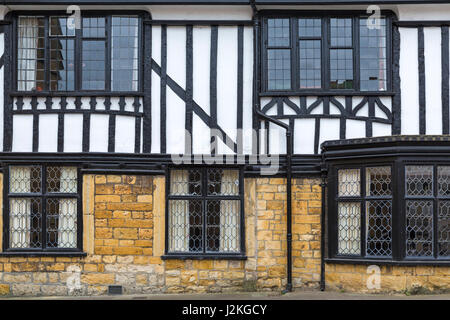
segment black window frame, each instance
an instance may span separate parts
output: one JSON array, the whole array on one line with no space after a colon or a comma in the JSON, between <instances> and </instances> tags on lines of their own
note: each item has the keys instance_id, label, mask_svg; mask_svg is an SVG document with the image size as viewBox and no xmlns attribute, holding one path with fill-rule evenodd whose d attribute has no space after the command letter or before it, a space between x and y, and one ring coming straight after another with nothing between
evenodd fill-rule
<instances>
[{"instance_id":1,"label":"black window frame","mask_svg":"<svg viewBox=\"0 0 450 320\"><path fill-rule=\"evenodd\" d=\"M162 259L188 259L239 260L246 260L245 235L245 222L244 175L244 168L241 166L200 166L192 165L190 166L170 166L166 168L165 181L166 188L165 189L166 196L165 203L165 249ZM239 247L240 251L235 253L225 252L206 252L205 231L202 236L203 252L173 252L169 251L169 217L170 213L169 200L194 200L201 201L202 205L202 219L203 229L206 230L205 226L207 221L206 216L207 212L205 208L207 200L235 200L240 201L239 224ZM208 183L207 170L210 169L237 170L239 175L239 194L234 196L227 195L223 196L219 195L208 195ZM201 174L202 195L170 195L171 170L191 170L201 170Z\"/></svg>"},{"instance_id":2,"label":"black window frame","mask_svg":"<svg viewBox=\"0 0 450 320\"><path fill-rule=\"evenodd\" d=\"M81 168L78 164L68 163L5 163L3 169L4 174L3 185L3 251L0 255L35 256L83 256L87 255L83 251L83 226L82 197L82 173ZM10 248L10 225L9 202L10 198L32 198L41 199L41 241L42 243L40 248ZM77 248L65 248L47 247L47 230L46 226L47 216L47 209L46 205L48 199L77 199L77 229L76 233L77 237ZM40 180L41 178L40 192L28 193L10 193L10 167L40 167L41 171ZM77 169L77 193L47 192L47 167L72 167Z\"/></svg>"},{"instance_id":3,"label":"black window frame","mask_svg":"<svg viewBox=\"0 0 450 320\"><path fill-rule=\"evenodd\" d=\"M438 205L440 200L450 200L450 196L439 196L437 192L438 181L437 176L437 168L441 166L450 166L450 162L443 160L435 160L399 158L385 158L377 160L371 159L365 162L355 160L341 161L331 164L329 170L327 188L327 220L326 224L327 232L327 256L325 261L339 263L385 264L392 265L450 265L450 256L439 256L438 247ZM366 168L391 166L391 199L392 203L391 210L391 241L392 256L371 256L366 254L366 213L365 202L368 197L364 196L366 187ZM406 249L407 234L406 227L406 201L419 198L433 201L433 256L407 256ZM360 255L346 255L338 253L338 201L353 200L361 201L360 240ZM406 166L433 166L433 196L407 196L406 191ZM360 169L361 197L339 197L338 172L342 169Z\"/></svg>"},{"instance_id":4,"label":"black window frame","mask_svg":"<svg viewBox=\"0 0 450 320\"><path fill-rule=\"evenodd\" d=\"M360 47L359 30L360 25L359 22L360 18L366 18L371 16L364 11L357 11L353 10L347 11L341 11L337 10L332 12L328 11L287 11L283 10L277 11L262 11L261 13L261 29L260 42L261 52L259 53L261 61L261 93L266 95L275 94L322 94L326 93L331 95L348 94L357 94L363 96L375 94L391 94L393 91L393 68L392 64L393 58L393 22L397 20L395 14L389 10L382 10L380 14L386 19L386 90L372 91L360 91L360 58L359 51ZM330 24L329 22L331 18L352 18L353 54L353 73L354 87L351 89L330 89ZM268 89L268 25L267 20L273 18L290 18L290 26L291 84L291 89L276 90ZM321 83L322 87L317 89L300 88L299 74L300 70L299 63L299 40L304 39L298 35L298 18L320 18L322 22L321 47Z\"/></svg>"},{"instance_id":5,"label":"black window frame","mask_svg":"<svg viewBox=\"0 0 450 320\"><path fill-rule=\"evenodd\" d=\"M84 39L82 29L75 29L75 36L69 37L75 39L75 85L74 90L68 91L50 90L50 39L55 37L50 36L49 22L51 17L70 17L65 11L54 11L14 11L12 14L12 28L13 32L12 43L12 71L11 78L13 91L18 94L22 94L27 95L37 93L51 95L72 95L77 93L96 94L106 94L113 93L119 95L137 95L143 92L144 84L144 69L143 65L144 57L144 21L149 20L149 14L141 10L106 11L92 10L88 10L82 11L81 18L81 25L83 22L83 18L102 17L106 18L105 31L105 90L82 90L82 44ZM20 16L35 17L45 17L45 64L44 68L45 72L45 88L40 91L18 91L18 21ZM134 16L139 18L138 31L138 86L136 91L114 91L111 89L112 61L112 18L118 16ZM98 38L85 38L88 40L94 40Z\"/></svg>"}]
</instances>

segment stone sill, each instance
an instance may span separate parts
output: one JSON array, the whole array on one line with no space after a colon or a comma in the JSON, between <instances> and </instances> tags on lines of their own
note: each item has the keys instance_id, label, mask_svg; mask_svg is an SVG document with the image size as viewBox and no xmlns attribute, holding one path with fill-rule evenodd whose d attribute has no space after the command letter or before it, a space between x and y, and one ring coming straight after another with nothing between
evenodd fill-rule
<instances>
[{"instance_id":1,"label":"stone sill","mask_svg":"<svg viewBox=\"0 0 450 320\"><path fill-rule=\"evenodd\" d=\"M197 255L193 255L185 254L187 255L175 254L167 254L162 256L161 257L162 260L247 260L247 256L241 255L222 255L218 254L214 255L215 254Z\"/></svg>"},{"instance_id":2,"label":"stone sill","mask_svg":"<svg viewBox=\"0 0 450 320\"><path fill-rule=\"evenodd\" d=\"M86 257L88 253L82 252L0 252L0 257Z\"/></svg>"},{"instance_id":3,"label":"stone sill","mask_svg":"<svg viewBox=\"0 0 450 320\"><path fill-rule=\"evenodd\" d=\"M405 266L450 266L450 260L405 260L399 261L387 260L365 259L354 259L332 258L327 258L324 262L331 264L355 264L362 265L366 264L367 265L384 265Z\"/></svg>"}]
</instances>

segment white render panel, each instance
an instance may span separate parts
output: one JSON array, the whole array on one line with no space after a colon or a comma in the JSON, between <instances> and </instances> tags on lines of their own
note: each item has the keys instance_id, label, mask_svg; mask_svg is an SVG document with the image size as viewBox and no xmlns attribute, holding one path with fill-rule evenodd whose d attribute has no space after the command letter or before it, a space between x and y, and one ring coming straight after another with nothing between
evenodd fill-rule
<instances>
[{"instance_id":1,"label":"white render panel","mask_svg":"<svg viewBox=\"0 0 450 320\"><path fill-rule=\"evenodd\" d=\"M193 30L193 100L208 114L210 114L210 63L211 29L210 27L194 27Z\"/></svg>"},{"instance_id":2,"label":"white render panel","mask_svg":"<svg viewBox=\"0 0 450 320\"><path fill-rule=\"evenodd\" d=\"M108 144L109 122L109 115L93 114L92 113L90 121L90 152L108 152Z\"/></svg>"},{"instance_id":3,"label":"white render panel","mask_svg":"<svg viewBox=\"0 0 450 320\"><path fill-rule=\"evenodd\" d=\"M174 81L184 89L186 89L186 27L170 26L167 29L167 75L171 77Z\"/></svg>"},{"instance_id":4,"label":"white render panel","mask_svg":"<svg viewBox=\"0 0 450 320\"><path fill-rule=\"evenodd\" d=\"M167 154L185 154L185 102L180 99L170 88L167 88L167 106L166 110L167 120L166 134Z\"/></svg>"},{"instance_id":5,"label":"white render panel","mask_svg":"<svg viewBox=\"0 0 450 320\"><path fill-rule=\"evenodd\" d=\"M399 28L401 40L400 61L401 94L402 107L401 110L401 134L419 134L419 86L418 63L418 32L416 28Z\"/></svg>"},{"instance_id":6,"label":"white render panel","mask_svg":"<svg viewBox=\"0 0 450 320\"><path fill-rule=\"evenodd\" d=\"M227 134L233 141L236 141L237 107L237 89L238 61L238 27L218 27L218 43L217 66L217 114L218 124ZM228 154L234 151L227 147L223 149L219 144L218 149L218 154Z\"/></svg>"},{"instance_id":7,"label":"white render panel","mask_svg":"<svg viewBox=\"0 0 450 320\"><path fill-rule=\"evenodd\" d=\"M15 152L32 152L33 128L33 115L13 115L13 128L12 151Z\"/></svg>"},{"instance_id":8,"label":"white render panel","mask_svg":"<svg viewBox=\"0 0 450 320\"><path fill-rule=\"evenodd\" d=\"M251 138L253 134L252 132L253 124L252 126L253 116L253 27L244 27L244 41L243 74L243 83L244 87L243 94L243 131L244 129L243 150L244 154L252 154L252 140Z\"/></svg>"},{"instance_id":9,"label":"white render panel","mask_svg":"<svg viewBox=\"0 0 450 320\"><path fill-rule=\"evenodd\" d=\"M161 26L153 25L152 28L152 57L158 65L161 65Z\"/></svg>"},{"instance_id":10,"label":"white render panel","mask_svg":"<svg viewBox=\"0 0 450 320\"><path fill-rule=\"evenodd\" d=\"M40 114L39 117L39 152L57 152L58 138L58 114Z\"/></svg>"},{"instance_id":11,"label":"white render panel","mask_svg":"<svg viewBox=\"0 0 450 320\"><path fill-rule=\"evenodd\" d=\"M209 128L198 116L194 114L193 117L193 154L210 154L211 150L210 137L211 130Z\"/></svg>"},{"instance_id":12,"label":"white render panel","mask_svg":"<svg viewBox=\"0 0 450 320\"><path fill-rule=\"evenodd\" d=\"M150 5L148 8L152 15L152 19L171 20L244 20L252 20L252 11L250 6L240 6L218 5L209 6L207 5L184 5L180 6L168 5Z\"/></svg>"},{"instance_id":13,"label":"white render panel","mask_svg":"<svg viewBox=\"0 0 450 320\"><path fill-rule=\"evenodd\" d=\"M365 121L353 120L346 120L346 139L361 138L365 138L366 136L366 123Z\"/></svg>"},{"instance_id":14,"label":"white render panel","mask_svg":"<svg viewBox=\"0 0 450 320\"><path fill-rule=\"evenodd\" d=\"M441 28L424 28L424 44L425 66L425 79L426 115L426 134L442 134L442 78L441 55Z\"/></svg>"},{"instance_id":15,"label":"white render panel","mask_svg":"<svg viewBox=\"0 0 450 320\"><path fill-rule=\"evenodd\" d=\"M320 122L319 146L319 148L318 152L320 153L320 148L322 143L326 141L333 140L339 140L340 138L340 120L338 119L321 119Z\"/></svg>"},{"instance_id":16,"label":"white render panel","mask_svg":"<svg viewBox=\"0 0 450 320\"><path fill-rule=\"evenodd\" d=\"M285 154L286 152L286 130L283 128L273 123L269 123L269 154ZM279 120L282 122L288 124L288 120Z\"/></svg>"},{"instance_id":17,"label":"white render panel","mask_svg":"<svg viewBox=\"0 0 450 320\"><path fill-rule=\"evenodd\" d=\"M387 124L379 123L373 123L372 126L372 135L373 137L386 136L391 136L392 134L392 129L391 125Z\"/></svg>"},{"instance_id":18,"label":"white render panel","mask_svg":"<svg viewBox=\"0 0 450 320\"><path fill-rule=\"evenodd\" d=\"M135 139L135 117L117 115L116 118L115 146L115 152L122 153L133 153L135 145L134 143Z\"/></svg>"},{"instance_id":19,"label":"white render panel","mask_svg":"<svg viewBox=\"0 0 450 320\"><path fill-rule=\"evenodd\" d=\"M295 119L295 128L293 138L293 142L294 146L293 149L294 154L314 154L314 148L315 126L315 119Z\"/></svg>"},{"instance_id":20,"label":"white render panel","mask_svg":"<svg viewBox=\"0 0 450 320\"><path fill-rule=\"evenodd\" d=\"M82 143L83 121L83 114L66 114L64 117L64 152L82 152Z\"/></svg>"},{"instance_id":21,"label":"white render panel","mask_svg":"<svg viewBox=\"0 0 450 320\"><path fill-rule=\"evenodd\" d=\"M160 94L161 90L160 85L160 77L152 70L152 89L151 100L152 110L151 121L152 125L151 140L152 141L151 150L152 153L161 153L161 120ZM143 127L141 125L141 131L143 131ZM143 141L141 138L141 142Z\"/></svg>"}]
</instances>

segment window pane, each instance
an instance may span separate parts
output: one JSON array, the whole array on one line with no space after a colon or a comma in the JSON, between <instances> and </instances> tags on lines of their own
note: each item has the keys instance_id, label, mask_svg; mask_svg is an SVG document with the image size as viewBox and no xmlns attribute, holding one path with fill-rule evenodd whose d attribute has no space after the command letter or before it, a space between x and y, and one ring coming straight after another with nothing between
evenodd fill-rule
<instances>
[{"instance_id":1,"label":"window pane","mask_svg":"<svg viewBox=\"0 0 450 320\"><path fill-rule=\"evenodd\" d=\"M239 217L240 207L240 201L236 200L212 200L207 202L207 212L206 251L221 252L239 252L239 248L240 230L239 225L240 221Z\"/></svg>"},{"instance_id":2,"label":"window pane","mask_svg":"<svg viewBox=\"0 0 450 320\"><path fill-rule=\"evenodd\" d=\"M284 49L269 49L268 52L268 90L284 90L291 89L291 69L290 50Z\"/></svg>"},{"instance_id":3,"label":"window pane","mask_svg":"<svg viewBox=\"0 0 450 320\"><path fill-rule=\"evenodd\" d=\"M366 234L367 238L366 251L367 255L374 256L391 256L392 252L391 244L392 234L391 218L392 214L392 202L389 200L375 200L366 202Z\"/></svg>"},{"instance_id":4,"label":"window pane","mask_svg":"<svg viewBox=\"0 0 450 320\"><path fill-rule=\"evenodd\" d=\"M386 65L386 18L380 18L378 20L380 24L379 28L369 29L368 26L368 19L360 19L360 87L362 91L385 91L387 83L386 82L387 78Z\"/></svg>"},{"instance_id":5,"label":"window pane","mask_svg":"<svg viewBox=\"0 0 450 320\"><path fill-rule=\"evenodd\" d=\"M82 74L82 88L85 90L105 90L105 41L83 41L82 60L82 67L83 65Z\"/></svg>"},{"instance_id":6,"label":"window pane","mask_svg":"<svg viewBox=\"0 0 450 320\"><path fill-rule=\"evenodd\" d=\"M112 17L112 59L111 63L112 69L111 79L112 83L111 86L113 91L138 91L138 70L139 64L138 53L139 41L138 32L138 23L139 19L136 17Z\"/></svg>"},{"instance_id":7,"label":"window pane","mask_svg":"<svg viewBox=\"0 0 450 320\"><path fill-rule=\"evenodd\" d=\"M46 212L47 219L46 223L47 231L47 247L52 248L77 248L77 199L47 199Z\"/></svg>"},{"instance_id":8,"label":"window pane","mask_svg":"<svg viewBox=\"0 0 450 320\"><path fill-rule=\"evenodd\" d=\"M203 248L202 240L203 236L202 202L199 200L169 200L169 248L170 252L202 252Z\"/></svg>"},{"instance_id":9,"label":"window pane","mask_svg":"<svg viewBox=\"0 0 450 320\"><path fill-rule=\"evenodd\" d=\"M321 19L309 18L302 18L298 20L299 34L300 37L321 37L322 30L321 27Z\"/></svg>"},{"instance_id":10,"label":"window pane","mask_svg":"<svg viewBox=\"0 0 450 320\"><path fill-rule=\"evenodd\" d=\"M83 18L82 21L82 25L83 37L86 38L101 38L105 37L106 32L105 31L105 18L103 17L91 17L87 18Z\"/></svg>"},{"instance_id":11,"label":"window pane","mask_svg":"<svg viewBox=\"0 0 450 320\"><path fill-rule=\"evenodd\" d=\"M305 89L314 89L321 88L321 40L300 40L299 43L300 74L300 88Z\"/></svg>"},{"instance_id":12,"label":"window pane","mask_svg":"<svg viewBox=\"0 0 450 320\"><path fill-rule=\"evenodd\" d=\"M50 17L50 36L75 36L75 28L72 28L68 23L68 18L66 17Z\"/></svg>"},{"instance_id":13,"label":"window pane","mask_svg":"<svg viewBox=\"0 0 450 320\"><path fill-rule=\"evenodd\" d=\"M361 205L360 203L344 202L340 202L338 205L338 253L346 255L360 255L361 250L360 247L360 235Z\"/></svg>"},{"instance_id":14,"label":"window pane","mask_svg":"<svg viewBox=\"0 0 450 320\"><path fill-rule=\"evenodd\" d=\"M42 17L19 17L18 22L18 46L17 75L18 82L17 87L19 91L41 91L45 89L45 34L45 19Z\"/></svg>"},{"instance_id":15,"label":"window pane","mask_svg":"<svg viewBox=\"0 0 450 320\"><path fill-rule=\"evenodd\" d=\"M202 175L201 170L196 169L192 169L188 170L170 170L170 195L201 195L202 193L201 183L202 179Z\"/></svg>"},{"instance_id":16,"label":"window pane","mask_svg":"<svg viewBox=\"0 0 450 320\"><path fill-rule=\"evenodd\" d=\"M439 201L438 224L438 252L439 256L446 257L450 256L450 201Z\"/></svg>"},{"instance_id":17,"label":"window pane","mask_svg":"<svg viewBox=\"0 0 450 320\"><path fill-rule=\"evenodd\" d=\"M22 167L14 166L10 168L10 174L9 185L10 193L37 193L41 192L41 167L37 166Z\"/></svg>"},{"instance_id":18,"label":"window pane","mask_svg":"<svg viewBox=\"0 0 450 320\"><path fill-rule=\"evenodd\" d=\"M283 46L285 47L290 45L290 24L289 19L268 19L268 46Z\"/></svg>"},{"instance_id":19,"label":"window pane","mask_svg":"<svg viewBox=\"0 0 450 320\"><path fill-rule=\"evenodd\" d=\"M406 248L406 256L433 256L433 205L432 201L422 201L418 200L416 201L406 201L406 231L407 235Z\"/></svg>"},{"instance_id":20,"label":"window pane","mask_svg":"<svg viewBox=\"0 0 450 320\"><path fill-rule=\"evenodd\" d=\"M439 166L437 170L438 170L438 195L441 196L450 196L450 166Z\"/></svg>"},{"instance_id":21,"label":"window pane","mask_svg":"<svg viewBox=\"0 0 450 320\"><path fill-rule=\"evenodd\" d=\"M330 31L331 47L352 47L353 42L352 27L352 18L331 18L330 21Z\"/></svg>"},{"instance_id":22,"label":"window pane","mask_svg":"<svg viewBox=\"0 0 450 320\"><path fill-rule=\"evenodd\" d=\"M227 196L239 195L239 170L212 169L208 169L207 173L208 175L208 195L220 195Z\"/></svg>"},{"instance_id":23,"label":"window pane","mask_svg":"<svg viewBox=\"0 0 450 320\"><path fill-rule=\"evenodd\" d=\"M372 167L366 169L366 192L367 196L388 196L392 194L391 177L391 167Z\"/></svg>"},{"instance_id":24,"label":"window pane","mask_svg":"<svg viewBox=\"0 0 450 320\"><path fill-rule=\"evenodd\" d=\"M333 89L353 89L353 49L330 49L330 87Z\"/></svg>"},{"instance_id":25,"label":"window pane","mask_svg":"<svg viewBox=\"0 0 450 320\"><path fill-rule=\"evenodd\" d=\"M42 214L41 199L25 198L17 198L13 199L10 199L9 203L10 231L10 248L18 249L19 248L38 248L42 247Z\"/></svg>"},{"instance_id":26,"label":"window pane","mask_svg":"<svg viewBox=\"0 0 450 320\"><path fill-rule=\"evenodd\" d=\"M47 167L46 177L47 179L47 192L52 193L77 193L77 168L73 167Z\"/></svg>"},{"instance_id":27,"label":"window pane","mask_svg":"<svg viewBox=\"0 0 450 320\"><path fill-rule=\"evenodd\" d=\"M406 174L406 194L409 196L433 196L433 166L405 166Z\"/></svg>"},{"instance_id":28,"label":"window pane","mask_svg":"<svg viewBox=\"0 0 450 320\"><path fill-rule=\"evenodd\" d=\"M70 39L52 39L50 42L50 90L55 91L69 91L74 90L75 79L75 75L74 64L75 66L74 40Z\"/></svg>"},{"instance_id":29,"label":"window pane","mask_svg":"<svg viewBox=\"0 0 450 320\"><path fill-rule=\"evenodd\" d=\"M342 169L338 171L338 177L339 191L338 193L340 197L353 196L360 196L360 169Z\"/></svg>"}]
</instances>

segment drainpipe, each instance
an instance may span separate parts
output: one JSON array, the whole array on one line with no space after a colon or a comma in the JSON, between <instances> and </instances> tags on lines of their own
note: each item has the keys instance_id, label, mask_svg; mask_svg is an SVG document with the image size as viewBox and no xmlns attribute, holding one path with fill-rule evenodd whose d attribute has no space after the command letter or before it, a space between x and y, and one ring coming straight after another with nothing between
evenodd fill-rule
<instances>
[{"instance_id":1,"label":"drainpipe","mask_svg":"<svg viewBox=\"0 0 450 320\"><path fill-rule=\"evenodd\" d=\"M259 41L260 37L260 25L257 6L256 8L255 0L250 0L250 4L253 11L254 31L254 66L253 109L255 125L261 118L281 127L286 130L286 164L287 194L287 280L286 289L282 291L284 293L292 291L292 199L292 186L291 182L292 170L292 132L290 126L276 119L269 117L260 111L260 102L259 93L261 89L260 70L261 72L260 56L260 45Z\"/></svg>"},{"instance_id":2,"label":"drainpipe","mask_svg":"<svg viewBox=\"0 0 450 320\"><path fill-rule=\"evenodd\" d=\"M261 118L265 120L273 123L281 127L286 130L286 164L287 194L287 281L286 288L282 293L291 292L292 290L292 191L292 147L292 132L290 126L276 119L270 117L258 110L255 110L258 119Z\"/></svg>"},{"instance_id":3,"label":"drainpipe","mask_svg":"<svg viewBox=\"0 0 450 320\"><path fill-rule=\"evenodd\" d=\"M326 282L325 281L325 222L326 204L327 198L326 200L327 175L327 171L325 165L323 152L322 154L321 178L322 179L321 183L322 193L322 204L321 221L320 219L321 225L321 258L320 281L320 290L325 291Z\"/></svg>"}]
</instances>

